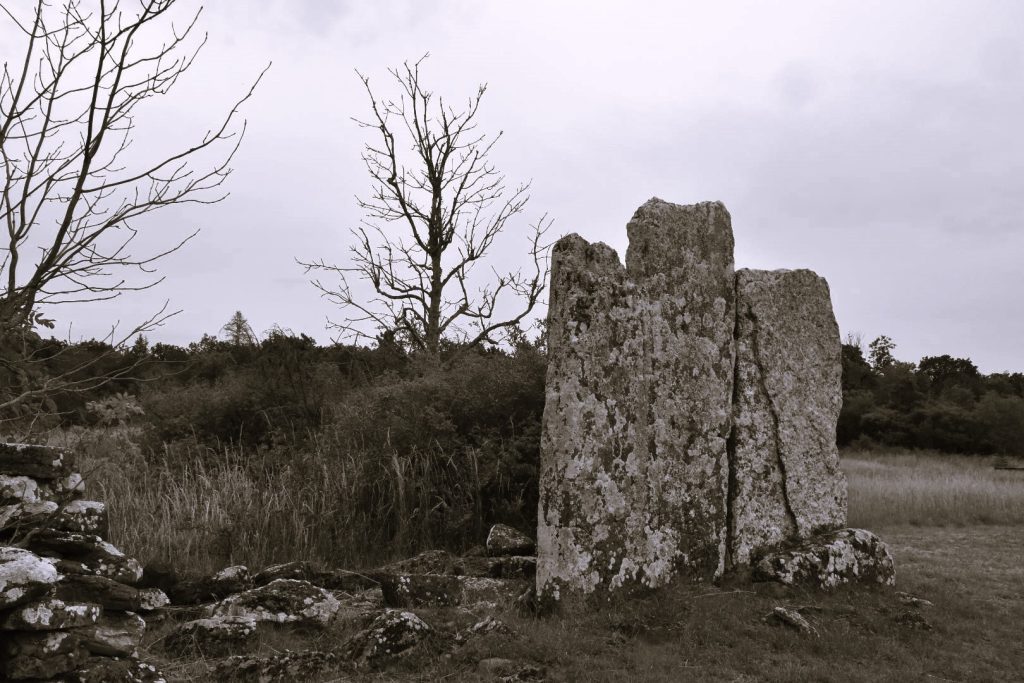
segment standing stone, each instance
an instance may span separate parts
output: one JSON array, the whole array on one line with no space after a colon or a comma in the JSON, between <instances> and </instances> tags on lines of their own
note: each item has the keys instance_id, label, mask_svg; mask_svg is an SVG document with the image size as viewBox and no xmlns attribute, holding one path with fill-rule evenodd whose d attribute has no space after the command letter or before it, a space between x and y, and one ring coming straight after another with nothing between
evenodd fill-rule
<instances>
[{"instance_id":1,"label":"standing stone","mask_svg":"<svg viewBox=\"0 0 1024 683\"><path fill-rule=\"evenodd\" d=\"M630 586L655 587L669 582L678 571L696 579L710 578L724 569L726 533L727 443L730 428L734 354L735 290L731 220L723 204L714 202L682 207L653 198L638 209L627 227L630 244L624 269L613 249L570 234L554 246L548 318L549 354L541 451L537 583L541 596L557 599L608 592Z\"/></svg>"},{"instance_id":2,"label":"standing stone","mask_svg":"<svg viewBox=\"0 0 1024 683\"><path fill-rule=\"evenodd\" d=\"M842 402L840 340L826 281L809 270L741 270L737 272L736 375L734 410L734 433L731 455L729 549L732 566L749 565L758 553L786 541L806 538L818 532L846 525L846 480L840 468L836 443L836 426Z\"/></svg>"}]
</instances>

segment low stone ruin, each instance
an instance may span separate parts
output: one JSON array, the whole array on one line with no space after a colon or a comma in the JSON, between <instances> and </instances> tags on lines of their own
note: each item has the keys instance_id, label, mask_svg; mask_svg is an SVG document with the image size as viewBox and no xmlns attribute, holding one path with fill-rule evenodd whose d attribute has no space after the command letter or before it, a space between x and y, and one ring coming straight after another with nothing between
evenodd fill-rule
<instances>
[{"instance_id":1,"label":"low stone ruin","mask_svg":"<svg viewBox=\"0 0 1024 683\"><path fill-rule=\"evenodd\" d=\"M155 667L138 659L136 651L147 627L143 615L169 603L161 590L135 588L144 573L140 564L106 541L107 515L103 503L83 500L84 485L69 453L40 446L0 444L0 680L56 679L95 683L119 682L157 683L165 679Z\"/></svg>"},{"instance_id":2,"label":"low stone ruin","mask_svg":"<svg viewBox=\"0 0 1024 683\"><path fill-rule=\"evenodd\" d=\"M566 604L623 590L657 588L683 574L692 580L712 580L731 572L748 575L756 565L760 579L798 578L827 586L862 577L890 584L893 566L887 548L867 531L840 532L846 521L846 481L839 467L835 436L841 401L840 341L826 282L811 271L734 271L731 217L718 202L683 206L652 199L639 208L627 226L629 244L624 267L613 249L570 234L554 245L548 317L548 365L542 435L537 578L538 595ZM809 563L811 557L845 558L844 569L823 577ZM798 542L805 545L799 560L779 555Z\"/></svg>"}]
</instances>

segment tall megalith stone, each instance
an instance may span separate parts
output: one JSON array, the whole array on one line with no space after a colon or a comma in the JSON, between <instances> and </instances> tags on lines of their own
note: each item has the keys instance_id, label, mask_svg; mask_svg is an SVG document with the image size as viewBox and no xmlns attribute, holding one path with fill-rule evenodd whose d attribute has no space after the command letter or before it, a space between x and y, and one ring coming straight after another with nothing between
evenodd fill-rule
<instances>
[{"instance_id":1,"label":"tall megalith stone","mask_svg":"<svg viewBox=\"0 0 1024 683\"><path fill-rule=\"evenodd\" d=\"M652 199L638 209L627 227L629 242L625 268L612 248L570 234L554 246L548 318L548 364L542 435L537 577L539 594L564 601L636 586L657 587L681 572L692 578L711 578L723 570L726 552L728 456L734 369L735 283L731 221L723 204L714 202L683 206Z\"/></svg>"},{"instance_id":2,"label":"tall megalith stone","mask_svg":"<svg viewBox=\"0 0 1024 683\"><path fill-rule=\"evenodd\" d=\"M836 426L841 406L841 343L826 281L809 270L760 271L743 269L737 272L736 370L733 438L730 446L729 527L729 560L732 565L748 565L760 551L846 525L846 480L840 468L836 440Z\"/></svg>"}]
</instances>

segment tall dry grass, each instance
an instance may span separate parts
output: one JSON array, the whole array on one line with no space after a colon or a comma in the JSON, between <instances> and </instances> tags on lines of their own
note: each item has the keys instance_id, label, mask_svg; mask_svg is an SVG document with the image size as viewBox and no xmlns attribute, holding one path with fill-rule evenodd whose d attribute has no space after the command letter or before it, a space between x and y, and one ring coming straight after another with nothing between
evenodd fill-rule
<instances>
[{"instance_id":1,"label":"tall dry grass","mask_svg":"<svg viewBox=\"0 0 1024 683\"><path fill-rule=\"evenodd\" d=\"M912 451L847 451L842 454L841 461L849 483L849 525L859 527L876 528L881 526L905 524L927 526L989 524L1024 525L1024 471L996 470L997 457L964 456ZM1024 462L1017 460L1012 463L1024 467Z\"/></svg>"},{"instance_id":2,"label":"tall dry grass","mask_svg":"<svg viewBox=\"0 0 1024 683\"><path fill-rule=\"evenodd\" d=\"M309 452L277 451L242 451L229 446L218 450L180 445L161 454L144 456L134 442L130 430L119 428L87 431L51 438L50 442L75 449L90 497L107 502L113 543L145 563L165 563L187 573L209 573L234 563L255 567L302 559L331 566L362 567L430 545L443 545L444 525L437 522L451 513L461 525L480 503L470 481L463 488L463 500L442 504L431 496L440 479L452 479L455 467L452 459L417 453L381 455L340 449L337 443L314 442ZM451 491L452 482L442 482Z\"/></svg>"}]
</instances>

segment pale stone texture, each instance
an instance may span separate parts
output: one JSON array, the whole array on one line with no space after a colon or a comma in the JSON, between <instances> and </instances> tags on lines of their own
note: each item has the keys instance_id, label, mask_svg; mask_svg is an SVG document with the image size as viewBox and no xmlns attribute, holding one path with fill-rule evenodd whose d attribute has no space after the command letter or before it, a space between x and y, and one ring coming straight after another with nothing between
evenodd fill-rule
<instances>
[{"instance_id":1,"label":"pale stone texture","mask_svg":"<svg viewBox=\"0 0 1024 683\"><path fill-rule=\"evenodd\" d=\"M548 319L549 360L542 434L537 582L541 596L556 598L606 592L629 586L663 586L680 570L695 579L711 578L724 569L726 516L727 444L731 419L735 290L731 217L720 202L683 206L652 199L639 208L627 227L630 243L624 269L613 249L570 234L554 245Z\"/></svg>"},{"instance_id":2,"label":"pale stone texture","mask_svg":"<svg viewBox=\"0 0 1024 683\"><path fill-rule=\"evenodd\" d=\"M7 609L30 601L46 593L59 578L58 572L51 563L29 551L15 547L3 546L0 550L0 610Z\"/></svg>"},{"instance_id":3,"label":"pale stone texture","mask_svg":"<svg viewBox=\"0 0 1024 683\"><path fill-rule=\"evenodd\" d=\"M842 402L840 340L826 281L809 270L743 270L737 272L736 373L734 409L734 434L730 457L730 558L732 566L750 564L758 553L787 540L810 537L813 533L846 525L846 480L840 468L836 443L836 426Z\"/></svg>"},{"instance_id":4,"label":"pale stone texture","mask_svg":"<svg viewBox=\"0 0 1024 683\"><path fill-rule=\"evenodd\" d=\"M873 533L863 529L842 529L821 534L802 542L796 547L771 553L761 558L754 568L755 580L775 581L790 585L805 585L825 589L833 589L844 584L859 582L895 585L894 561L888 546Z\"/></svg>"},{"instance_id":5,"label":"pale stone texture","mask_svg":"<svg viewBox=\"0 0 1024 683\"><path fill-rule=\"evenodd\" d=\"M266 585L229 596L212 607L209 615L214 617L222 615L249 616L260 622L291 623L314 626L326 626L338 612L340 603L331 593L306 581L287 579L278 579Z\"/></svg>"}]
</instances>

